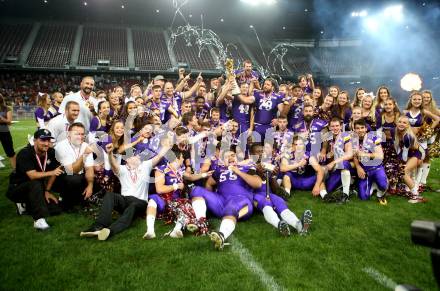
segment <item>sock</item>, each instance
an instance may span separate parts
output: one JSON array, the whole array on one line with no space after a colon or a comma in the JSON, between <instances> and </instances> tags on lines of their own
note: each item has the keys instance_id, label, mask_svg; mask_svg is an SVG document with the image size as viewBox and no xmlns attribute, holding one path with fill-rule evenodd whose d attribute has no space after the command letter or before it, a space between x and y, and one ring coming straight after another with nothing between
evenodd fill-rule
<instances>
[{"instance_id":1,"label":"sock","mask_svg":"<svg viewBox=\"0 0 440 291\"><path fill-rule=\"evenodd\" d=\"M286 187L284 188L286 192L290 194L291 190L291 188L288 188Z\"/></svg>"},{"instance_id":2,"label":"sock","mask_svg":"<svg viewBox=\"0 0 440 291\"><path fill-rule=\"evenodd\" d=\"M204 200L196 200L192 202L192 205L197 219L199 219L202 217L206 217L206 213L207 209L206 204Z\"/></svg>"},{"instance_id":3,"label":"sock","mask_svg":"<svg viewBox=\"0 0 440 291\"><path fill-rule=\"evenodd\" d=\"M384 192L378 189L377 190L376 195L378 198L382 198L384 196Z\"/></svg>"},{"instance_id":4,"label":"sock","mask_svg":"<svg viewBox=\"0 0 440 291\"><path fill-rule=\"evenodd\" d=\"M267 222L276 228L277 228L280 220L278 216L274 210L271 206L265 206L262 211L265 219Z\"/></svg>"},{"instance_id":5,"label":"sock","mask_svg":"<svg viewBox=\"0 0 440 291\"><path fill-rule=\"evenodd\" d=\"M223 235L225 240L231 235L235 228L235 223L233 220L229 219L223 219L220 225L219 232L221 232Z\"/></svg>"},{"instance_id":6,"label":"sock","mask_svg":"<svg viewBox=\"0 0 440 291\"><path fill-rule=\"evenodd\" d=\"M412 194L416 196L419 196L418 190L418 186L414 186L414 187L411 191Z\"/></svg>"},{"instance_id":7,"label":"sock","mask_svg":"<svg viewBox=\"0 0 440 291\"><path fill-rule=\"evenodd\" d=\"M418 188L419 187L423 172L423 168L422 166L418 168L417 167L415 178L415 186Z\"/></svg>"},{"instance_id":8,"label":"sock","mask_svg":"<svg viewBox=\"0 0 440 291\"><path fill-rule=\"evenodd\" d=\"M421 178L421 179L420 183L424 185L428 184L427 183L427 178L429 174L430 170L430 164L425 163L424 162L422 166L423 172Z\"/></svg>"},{"instance_id":9,"label":"sock","mask_svg":"<svg viewBox=\"0 0 440 291\"><path fill-rule=\"evenodd\" d=\"M147 214L146 218L147 232L150 233L154 233L154 229L155 217L156 219L155 215ZM155 201L151 199L150 199L148 203L147 210L148 208L148 207L153 208L157 208L157 205Z\"/></svg>"},{"instance_id":10,"label":"sock","mask_svg":"<svg viewBox=\"0 0 440 291\"><path fill-rule=\"evenodd\" d=\"M296 229L297 231L301 231L302 229L302 224L301 222L293 212L288 209L285 209L280 215L283 220L284 220L290 225Z\"/></svg>"},{"instance_id":11,"label":"sock","mask_svg":"<svg viewBox=\"0 0 440 291\"><path fill-rule=\"evenodd\" d=\"M349 195L350 184L351 178L350 172L347 170L341 170L341 178L343 189L343 193L347 195Z\"/></svg>"},{"instance_id":12,"label":"sock","mask_svg":"<svg viewBox=\"0 0 440 291\"><path fill-rule=\"evenodd\" d=\"M173 232L180 230L184 227L183 226L181 222L176 222L175 226L173 230Z\"/></svg>"},{"instance_id":13,"label":"sock","mask_svg":"<svg viewBox=\"0 0 440 291\"><path fill-rule=\"evenodd\" d=\"M326 190L324 189L325 190L320 190L320 194L321 198L323 198L328 194Z\"/></svg>"},{"instance_id":14,"label":"sock","mask_svg":"<svg viewBox=\"0 0 440 291\"><path fill-rule=\"evenodd\" d=\"M279 185L281 185L282 181L282 179L277 179L278 186Z\"/></svg>"},{"instance_id":15,"label":"sock","mask_svg":"<svg viewBox=\"0 0 440 291\"><path fill-rule=\"evenodd\" d=\"M373 193L375 189L376 190L379 191L377 187L376 183L373 183L370 189L370 197Z\"/></svg>"}]
</instances>

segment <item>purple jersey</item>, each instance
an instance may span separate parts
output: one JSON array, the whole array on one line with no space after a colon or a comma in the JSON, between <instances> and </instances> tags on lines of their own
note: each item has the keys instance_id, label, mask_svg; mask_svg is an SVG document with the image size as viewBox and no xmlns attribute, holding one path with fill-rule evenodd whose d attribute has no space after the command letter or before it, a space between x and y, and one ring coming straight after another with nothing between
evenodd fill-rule
<instances>
[{"instance_id":1,"label":"purple jersey","mask_svg":"<svg viewBox=\"0 0 440 291\"><path fill-rule=\"evenodd\" d=\"M276 93L272 93L267 96L265 92L259 91L255 91L254 93L256 110L255 115L255 120L254 118L256 124L262 124L266 125L270 124L272 120L276 117L278 110L278 106L282 101L282 96Z\"/></svg>"},{"instance_id":2,"label":"purple jersey","mask_svg":"<svg viewBox=\"0 0 440 291\"><path fill-rule=\"evenodd\" d=\"M231 170L224 166L219 166L214 172L212 176L217 182L217 192L222 195L227 197L234 196L244 196L252 198L251 189L249 185L240 177ZM246 173L250 170L255 170L254 165L244 165L242 166L238 166L239 170Z\"/></svg>"},{"instance_id":3,"label":"purple jersey","mask_svg":"<svg viewBox=\"0 0 440 291\"><path fill-rule=\"evenodd\" d=\"M411 127L421 127L423 123L423 119L422 114L420 111L415 115L414 115L409 111L404 114L408 117Z\"/></svg>"},{"instance_id":4,"label":"purple jersey","mask_svg":"<svg viewBox=\"0 0 440 291\"><path fill-rule=\"evenodd\" d=\"M164 185L169 186L174 184L183 183L183 176L185 172L185 167L183 164L179 169L175 170L173 170L167 165L169 164L163 164L161 165L156 167L156 171L158 171L164 174L164 176L165 180ZM173 198L177 198L182 190L178 190L173 192Z\"/></svg>"},{"instance_id":5,"label":"purple jersey","mask_svg":"<svg viewBox=\"0 0 440 291\"><path fill-rule=\"evenodd\" d=\"M250 122L250 105L244 104L241 103L239 98L236 95L232 103L232 115L235 120L240 124L244 124L248 126L246 127L249 128Z\"/></svg>"},{"instance_id":6,"label":"purple jersey","mask_svg":"<svg viewBox=\"0 0 440 291\"><path fill-rule=\"evenodd\" d=\"M206 102L201 110L196 109L198 110L195 111L196 118L198 119L205 120L203 119L208 118L208 116L210 109L210 107Z\"/></svg>"},{"instance_id":7,"label":"purple jersey","mask_svg":"<svg viewBox=\"0 0 440 291\"><path fill-rule=\"evenodd\" d=\"M35 114L35 119L38 123L39 119L45 121L43 122L48 122L49 120L53 118L54 115L49 110L45 112L45 111L42 107L38 107L35 111L34 116Z\"/></svg>"},{"instance_id":8,"label":"purple jersey","mask_svg":"<svg viewBox=\"0 0 440 291\"><path fill-rule=\"evenodd\" d=\"M373 153L375 152L375 148L381 144L381 139L376 135L372 133L367 133L363 140L359 140L359 150L365 153ZM360 162L361 167L366 170L368 170L376 168L380 166L382 166L382 162L378 160L372 161L368 158L364 157L366 158L360 158L359 162Z\"/></svg>"},{"instance_id":9,"label":"purple jersey","mask_svg":"<svg viewBox=\"0 0 440 291\"><path fill-rule=\"evenodd\" d=\"M90 127L89 131L92 132L106 132L108 131L108 127L107 125L103 126L100 121L100 119L96 116L94 116L91 121L90 123Z\"/></svg>"},{"instance_id":10,"label":"purple jersey","mask_svg":"<svg viewBox=\"0 0 440 291\"><path fill-rule=\"evenodd\" d=\"M303 116L302 117L303 107L303 102L302 98L298 98L296 102L294 103L290 109L288 114L289 120L289 124L292 126L301 120Z\"/></svg>"},{"instance_id":11,"label":"purple jersey","mask_svg":"<svg viewBox=\"0 0 440 291\"><path fill-rule=\"evenodd\" d=\"M269 137L269 139L275 141L273 142L277 144L276 154L280 154L284 152L289 150L293 140L294 134L293 132L287 129L283 131L270 131L269 129L270 134L265 136L267 137L265 138Z\"/></svg>"},{"instance_id":12,"label":"purple jersey","mask_svg":"<svg viewBox=\"0 0 440 291\"><path fill-rule=\"evenodd\" d=\"M321 149L321 144L322 142L321 137L321 133L328 125L327 121L319 119L314 119L308 124L304 120L297 123L293 126L293 131L298 134L306 136L305 144L306 146L306 151L312 153L312 156L315 156Z\"/></svg>"}]
</instances>

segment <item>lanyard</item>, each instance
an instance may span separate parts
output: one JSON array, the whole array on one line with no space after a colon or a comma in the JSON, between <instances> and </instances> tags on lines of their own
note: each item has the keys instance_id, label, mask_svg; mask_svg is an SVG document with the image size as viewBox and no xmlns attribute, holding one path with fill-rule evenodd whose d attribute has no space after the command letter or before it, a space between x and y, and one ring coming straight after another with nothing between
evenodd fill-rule
<instances>
[{"instance_id":1,"label":"lanyard","mask_svg":"<svg viewBox=\"0 0 440 291\"><path fill-rule=\"evenodd\" d=\"M137 169L131 170L131 169L127 167L127 168L129 172L130 178L133 184L136 184L137 180Z\"/></svg>"},{"instance_id":2,"label":"lanyard","mask_svg":"<svg viewBox=\"0 0 440 291\"><path fill-rule=\"evenodd\" d=\"M43 166L40 159L38 155L36 153L35 155L39 166L43 173L44 172L45 172L47 161L47 152L45 152L45 156Z\"/></svg>"}]
</instances>

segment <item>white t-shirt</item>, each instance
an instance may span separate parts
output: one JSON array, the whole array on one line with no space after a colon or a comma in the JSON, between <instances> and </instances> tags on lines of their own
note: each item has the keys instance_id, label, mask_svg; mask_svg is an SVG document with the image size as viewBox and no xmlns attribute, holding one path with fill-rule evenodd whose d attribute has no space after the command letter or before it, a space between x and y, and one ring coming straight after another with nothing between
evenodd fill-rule
<instances>
[{"instance_id":1,"label":"white t-shirt","mask_svg":"<svg viewBox=\"0 0 440 291\"><path fill-rule=\"evenodd\" d=\"M69 95L65 97L60 105L59 110L60 113L65 113L65 109L66 105L69 101L74 101L78 103L80 107L80 112L77 120L75 121L82 123L85 127L87 133L90 127L90 122L93 116L88 107L85 100L82 97L80 91L77 92Z\"/></svg>"},{"instance_id":2,"label":"white t-shirt","mask_svg":"<svg viewBox=\"0 0 440 291\"><path fill-rule=\"evenodd\" d=\"M49 121L46 128L51 132L53 137L56 139L56 143L60 142L66 139L67 137L68 128L70 124L66 118L64 114L62 114L55 117ZM73 121L77 123L78 120Z\"/></svg>"},{"instance_id":3,"label":"white t-shirt","mask_svg":"<svg viewBox=\"0 0 440 291\"><path fill-rule=\"evenodd\" d=\"M126 165L121 165L119 169L119 178L121 186L121 195L126 196L132 196L144 201L148 201L148 187L150 180L150 174L152 167L152 161L148 160L141 163L137 169L133 171L129 170Z\"/></svg>"},{"instance_id":4,"label":"white t-shirt","mask_svg":"<svg viewBox=\"0 0 440 291\"><path fill-rule=\"evenodd\" d=\"M56 144L55 149L55 154L56 158L61 165L65 166L73 164L84 152L88 145L88 144L84 142L79 146L74 145L70 143L69 139L64 139L64 140ZM89 153L84 161L84 167L90 167L94 165L93 154ZM78 174L82 174L84 170L83 168Z\"/></svg>"}]
</instances>

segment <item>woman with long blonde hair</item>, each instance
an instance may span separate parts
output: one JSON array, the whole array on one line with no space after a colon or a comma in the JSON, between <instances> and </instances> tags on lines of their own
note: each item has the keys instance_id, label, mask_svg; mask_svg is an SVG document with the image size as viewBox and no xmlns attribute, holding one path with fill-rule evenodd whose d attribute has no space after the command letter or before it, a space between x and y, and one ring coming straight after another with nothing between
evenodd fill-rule
<instances>
[{"instance_id":1,"label":"woman with long blonde hair","mask_svg":"<svg viewBox=\"0 0 440 291\"><path fill-rule=\"evenodd\" d=\"M409 119L407 116L403 115L398 118L394 138L394 147L400 161L404 166L403 180L410 190L411 193L408 198L410 198L408 202L413 203L426 202L420 195L418 190L418 186L411 176L413 171L420 165L423 159L424 151L420 146L415 135L411 129Z\"/></svg>"},{"instance_id":2,"label":"woman with long blonde hair","mask_svg":"<svg viewBox=\"0 0 440 291\"><path fill-rule=\"evenodd\" d=\"M362 116L373 131L381 127L381 123L380 114L376 109L374 106L374 96L371 94L365 94L362 99L360 107L362 108Z\"/></svg>"},{"instance_id":3,"label":"woman with long blonde hair","mask_svg":"<svg viewBox=\"0 0 440 291\"><path fill-rule=\"evenodd\" d=\"M34 113L38 128L46 128L47 123L52 119L54 115L52 113L49 109L51 105L51 100L49 95L47 94L43 94L38 96L37 106L38 104L38 106Z\"/></svg>"}]
</instances>

